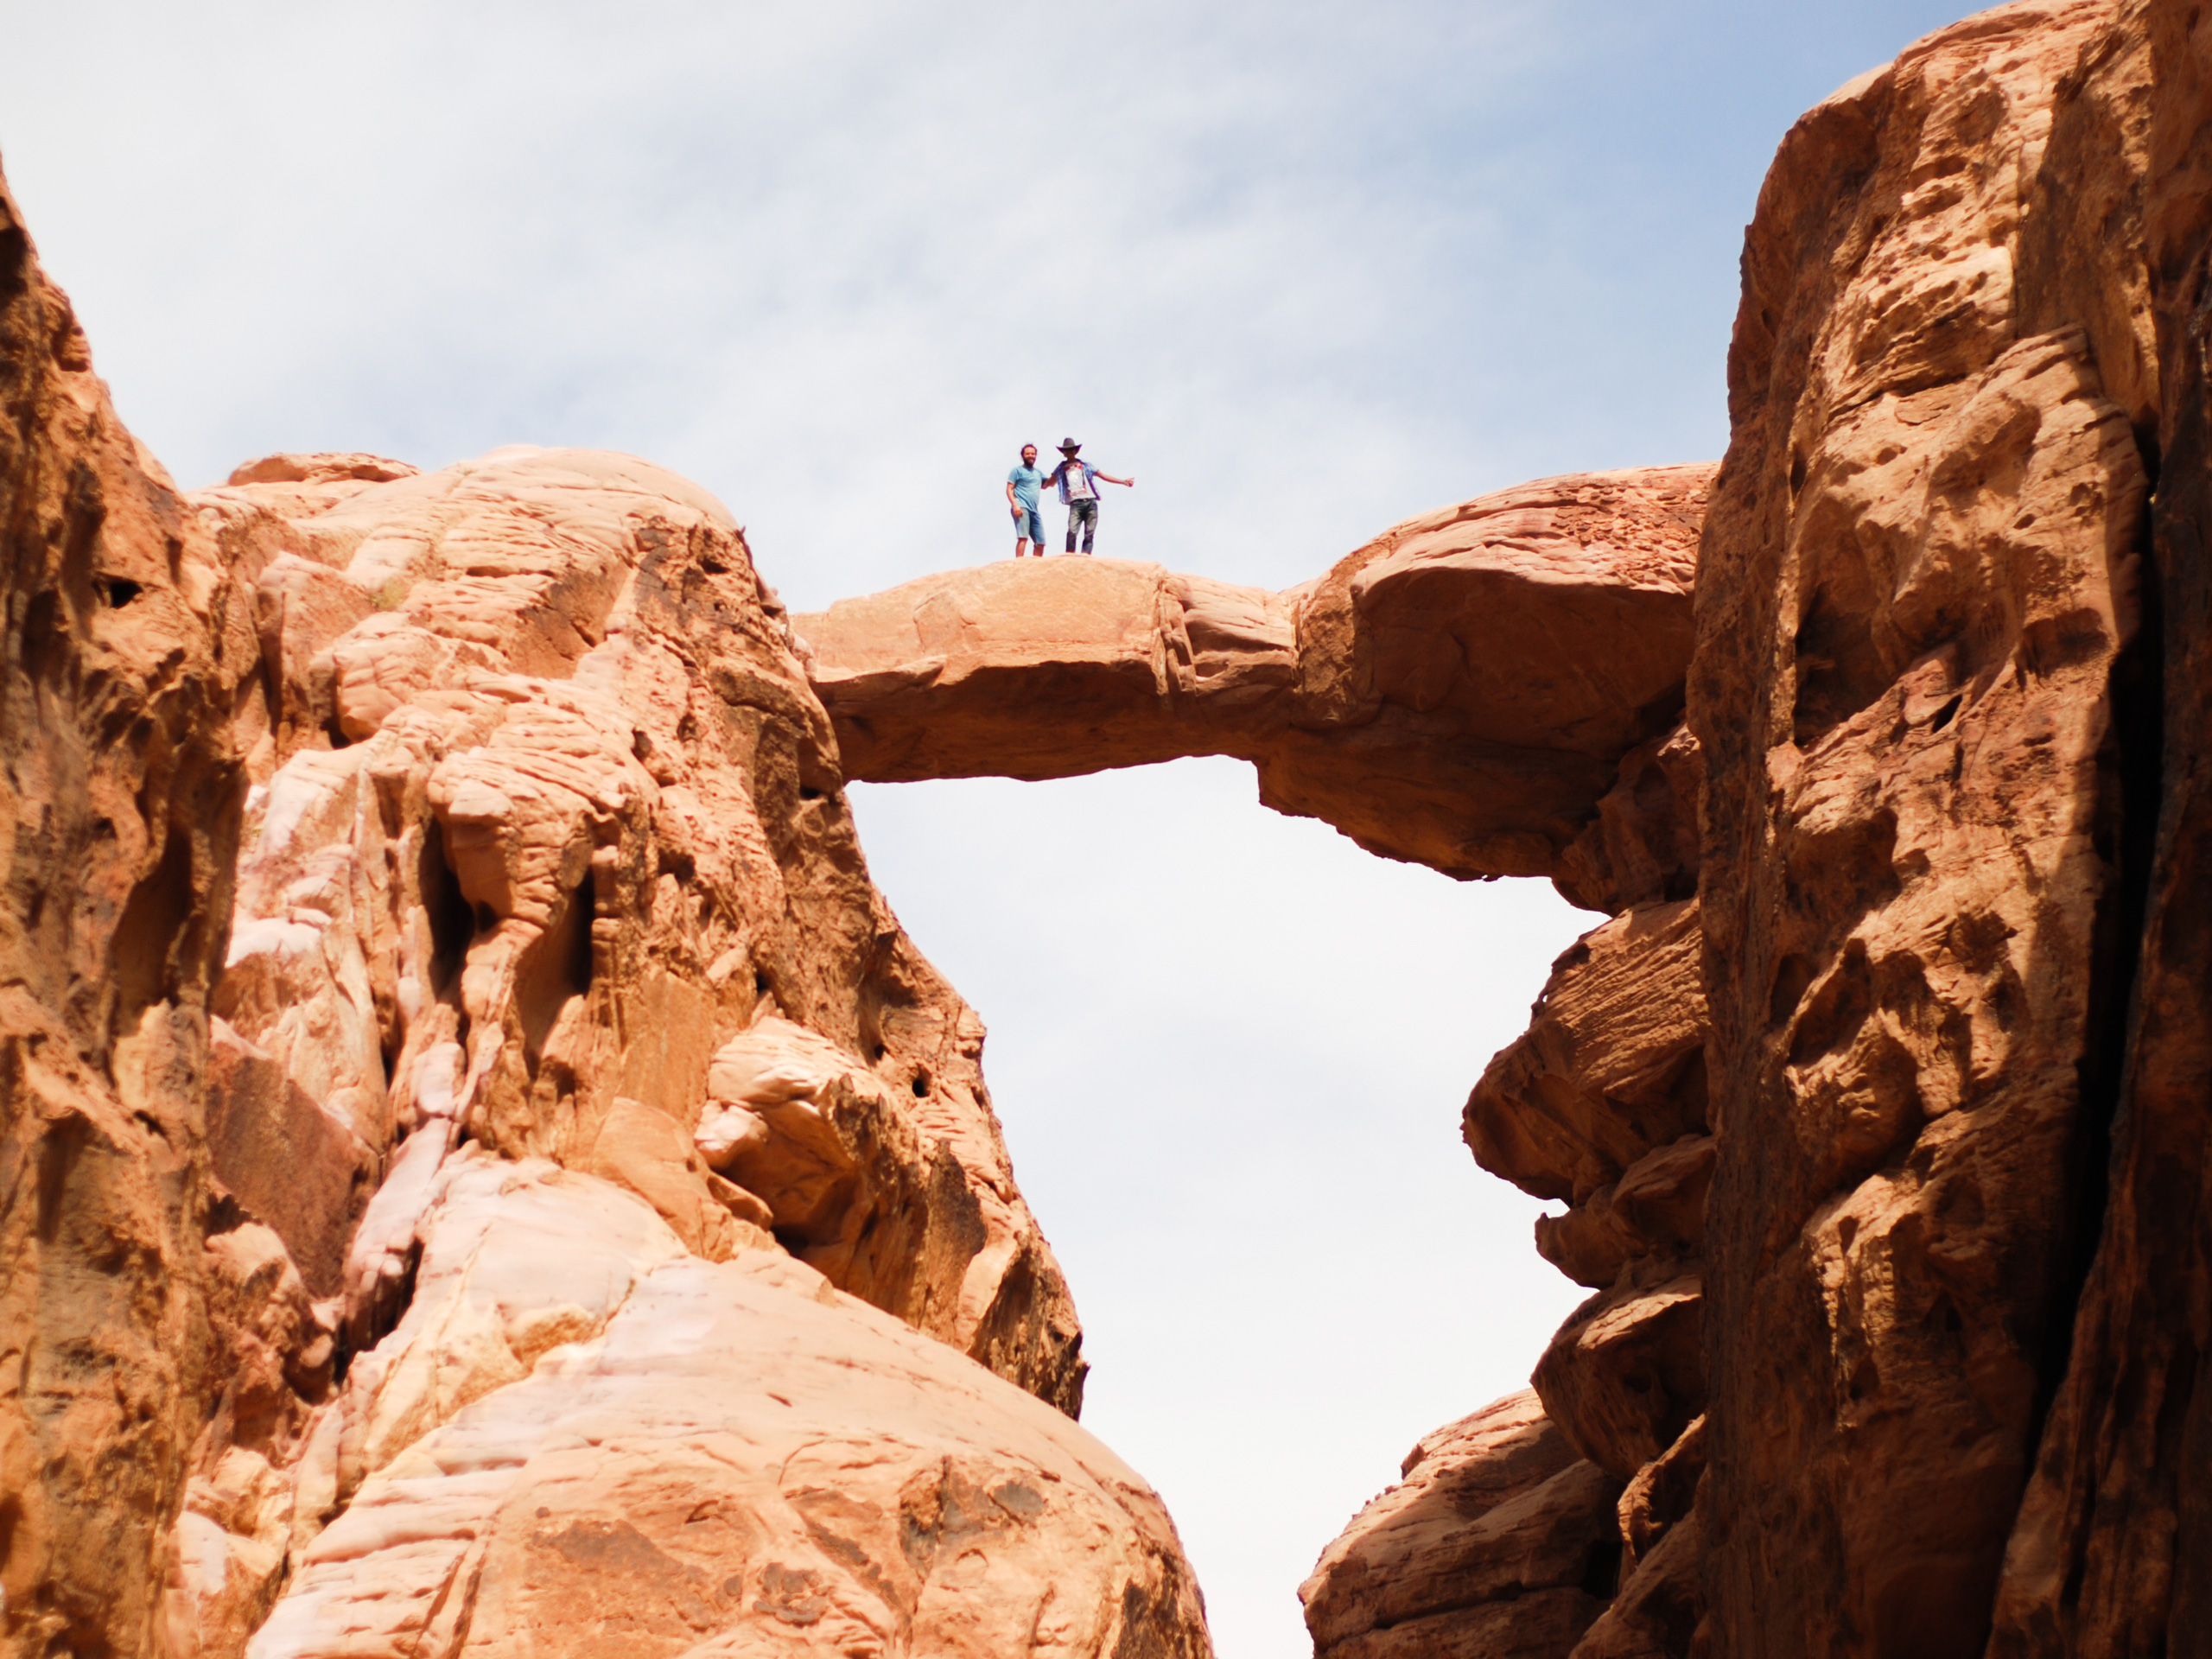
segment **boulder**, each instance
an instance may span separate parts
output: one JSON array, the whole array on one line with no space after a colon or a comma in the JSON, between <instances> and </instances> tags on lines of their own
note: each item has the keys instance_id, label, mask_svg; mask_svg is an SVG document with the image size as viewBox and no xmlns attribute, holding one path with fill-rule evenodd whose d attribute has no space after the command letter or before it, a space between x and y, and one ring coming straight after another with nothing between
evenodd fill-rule
<instances>
[{"instance_id":1,"label":"boulder","mask_svg":"<svg viewBox=\"0 0 2212 1659\"><path fill-rule=\"evenodd\" d=\"M1061 1413L852 1297L771 1245L714 1264L692 1255L645 1203L590 1176L480 1154L455 1159L425 1222L424 1277L405 1324L357 1364L345 1406L358 1485L333 1523L302 1550L291 1586L246 1650L252 1659L400 1659L423 1652L683 1654L911 1652L992 1659L1014 1651L1201 1659L1209 1653L1199 1600L1166 1513L1141 1479Z\"/></svg>"},{"instance_id":2,"label":"boulder","mask_svg":"<svg viewBox=\"0 0 2212 1659\"><path fill-rule=\"evenodd\" d=\"M1626 1481L1662 1455L1705 1408L1702 1287L1696 1275L1685 1274L1646 1287L1630 1281L1584 1303L1554 1336L1535 1368L1533 1382L1548 1415L1580 1453Z\"/></svg>"},{"instance_id":3,"label":"boulder","mask_svg":"<svg viewBox=\"0 0 2212 1659\"><path fill-rule=\"evenodd\" d=\"M1706 1419L1702 1414L1692 1421L1661 1456L1644 1465L1624 1488L1618 1508L1624 1550L1624 1575L1637 1569L1677 1525L1693 1516L1699 1485L1707 1465Z\"/></svg>"},{"instance_id":4,"label":"boulder","mask_svg":"<svg viewBox=\"0 0 2212 1659\"><path fill-rule=\"evenodd\" d=\"M1530 1391L1494 1403L1424 1438L1404 1461L1403 1479L1371 1502L1327 1549L1299 1592L1319 1659L1372 1659L1433 1655L1564 1656L1611 1597L1619 1549L1613 1506L1620 1483L1579 1457Z\"/></svg>"},{"instance_id":5,"label":"boulder","mask_svg":"<svg viewBox=\"0 0 2212 1659\"><path fill-rule=\"evenodd\" d=\"M1628 912L1586 934L1559 958L1534 1009L1529 1030L1496 1055L1471 1094L1463 1114L1463 1135L1479 1165L1538 1197L1582 1203L1656 1150L1707 1128L1703 1047L1707 1032L1698 902L1683 899Z\"/></svg>"},{"instance_id":6,"label":"boulder","mask_svg":"<svg viewBox=\"0 0 2212 1659\"><path fill-rule=\"evenodd\" d=\"M1714 1139L1709 1135L1692 1135L1649 1153L1624 1172L1618 1181L1594 1192L1559 1216L1540 1217L1535 1226L1537 1250L1569 1277L1594 1289L1611 1287L1631 1260L1654 1256L1678 1260L1695 1255L1703 1241L1706 1198L1714 1159Z\"/></svg>"}]
</instances>

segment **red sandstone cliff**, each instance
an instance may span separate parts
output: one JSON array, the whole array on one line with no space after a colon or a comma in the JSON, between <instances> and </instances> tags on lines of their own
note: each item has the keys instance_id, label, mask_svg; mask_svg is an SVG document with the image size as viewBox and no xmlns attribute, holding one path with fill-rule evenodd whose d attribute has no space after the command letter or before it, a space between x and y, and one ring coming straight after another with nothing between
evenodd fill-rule
<instances>
[{"instance_id":1,"label":"red sandstone cliff","mask_svg":"<svg viewBox=\"0 0 2212 1659\"><path fill-rule=\"evenodd\" d=\"M230 727L234 702L257 667L249 590L228 573L168 479L118 423L67 300L39 275L13 200L0 188L0 756L7 869L0 910L0 1586L12 1652L156 1652L163 1585L176 1563L170 1533L206 1408L221 1388L222 1346L239 1288L228 1261L204 1253L212 1192L197 1085L207 1065L207 1001L219 969L237 851L243 778Z\"/></svg>"}]
</instances>

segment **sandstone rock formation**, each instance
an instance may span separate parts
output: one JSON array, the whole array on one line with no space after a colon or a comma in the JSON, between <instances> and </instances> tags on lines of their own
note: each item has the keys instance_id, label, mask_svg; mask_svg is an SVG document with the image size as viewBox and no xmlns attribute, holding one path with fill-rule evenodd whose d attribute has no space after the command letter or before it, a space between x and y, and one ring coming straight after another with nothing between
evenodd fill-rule
<instances>
[{"instance_id":1,"label":"sandstone rock formation","mask_svg":"<svg viewBox=\"0 0 2212 1659\"><path fill-rule=\"evenodd\" d=\"M519 1594L480 1554L491 1518L385 1471L437 1457L454 1414L474 1405L495 1440L585 1410L534 1375L555 1348L618 1346L683 1395L722 1379L735 1424L764 1405L748 1350L789 1340L780 1301L694 1359L684 1313L645 1314L647 1280L682 1262L735 1262L734 1277L686 1280L671 1311L745 1287L791 1257L1072 1414L1082 1382L1072 1305L1012 1179L980 1076L981 1025L911 946L865 877L828 730L728 515L680 480L618 456L514 450L433 475L356 458L277 458L194 499L204 524L255 588L273 701L267 721L240 722L252 788L226 969L216 995L215 1175L283 1241L333 1337L359 1355L332 1402L304 1395L276 1435L207 1449L289 1472L290 1502L256 1510L250 1529L200 1530L188 1624L209 1632L242 1573L296 1570L256 1652L404 1651ZM1202 1623L1164 1516L1124 1471L1115 1508L1023 1515L1000 1550L1008 1571L1097 1604L1065 1616L1069 1651L1120 1638L1122 1587L1163 1643L1203 1646ZM1007 1400L939 1376L973 1421L950 1442L896 1428L833 1378L912 1369L848 1308L842 1344L812 1331L817 1368L785 1391L819 1430L907 1447L890 1487L843 1491L851 1515L893 1529L907 1474L1014 1454ZM731 1641L779 1591L747 1588L693 1605L689 1578L637 1586L635 1605L499 1615L499 1630L583 1640L569 1618ZM730 1529L679 1554L716 1582L817 1585L792 1543L763 1543L765 1489L739 1484L688 1501L728 1511ZM650 1455L603 1473L563 1515L592 1538L689 1491ZM873 1614L849 1605L808 1642L912 1643L930 1575L885 1590L888 1559L852 1580L890 1596ZM738 1426L727 1431L772 1468L799 1449ZM395 1525L414 1543L397 1559L347 1541Z\"/></svg>"},{"instance_id":2,"label":"sandstone rock formation","mask_svg":"<svg viewBox=\"0 0 2212 1659\"><path fill-rule=\"evenodd\" d=\"M2074 219L2111 213L2126 236L2088 255L2115 266L2090 291L2126 298L2135 339L2156 345L2136 357L2133 383L2157 394L2130 400L2130 414L2158 465L2141 663L2115 689L2122 747L2119 935L2104 958L2107 1019L2091 1112L2110 1111L2110 1169L2094 1168L2083 1208L2103 1215L2030 1480L2006 1548L1990 1649L1992 1656L2202 1651L2212 1624L2212 1280L2203 1193L2212 1160L2212 805L2204 775L2203 734L2212 728L2212 458L2202 321L2212 233L2212 25L2196 8L2161 1L2120 12L2106 61L2056 112L2057 123L2105 135L2109 148L2069 181L2087 200L2054 191L2053 206ZM2081 262L2088 251L2069 238L2065 254Z\"/></svg>"},{"instance_id":3,"label":"sandstone rock formation","mask_svg":"<svg viewBox=\"0 0 2212 1659\"><path fill-rule=\"evenodd\" d=\"M257 746L231 951L216 1007L233 1033L379 1158L397 1128L432 1122L515 1156L538 1154L622 1180L654 1198L695 1251L721 1255L752 1230L773 1230L837 1281L1071 1409L1080 1393L1073 1316L1051 1257L1013 1185L978 1069L981 1026L908 943L867 877L842 799L833 742L728 515L674 475L615 456L515 450L436 474L367 478L357 456L201 493L199 510L257 588L277 708ZM411 1220L396 1194L421 1190L437 1162L423 1141L405 1181L388 1178L355 1243L344 1294L356 1330L378 1327L380 1285L402 1275ZM746 1149L691 1144L709 1099L718 1115L765 1113ZM734 1168L753 1197L737 1198L721 1172Z\"/></svg>"},{"instance_id":4,"label":"sandstone rock formation","mask_svg":"<svg viewBox=\"0 0 2212 1659\"><path fill-rule=\"evenodd\" d=\"M1143 1483L1064 1415L861 1302L779 1250L741 1249L720 1263L702 1259L648 1204L602 1179L471 1147L446 1160L420 1226L424 1252L415 1299L397 1331L357 1363L347 1392L361 1402L301 1484L327 1492L350 1455L369 1471L349 1504L300 1551L295 1580L245 1651L257 1659L433 1652L1204 1654L1203 1620L1170 1523Z\"/></svg>"},{"instance_id":5,"label":"sandstone rock formation","mask_svg":"<svg viewBox=\"0 0 2212 1659\"><path fill-rule=\"evenodd\" d=\"M2097 1178L2124 823L2117 701L2138 622L2146 479L2130 414L2146 388L2125 282L2109 309L2082 302L2088 275L2050 245L2075 233L2058 204L2116 162L2106 124L2053 122L2070 100L2133 98L2140 21L2113 5L2012 6L1934 35L1806 117L1785 140L1746 242L1745 298L1730 364L1734 435L1705 531L1688 721L1704 748L1709 1085L1720 1122L1706 1238L1711 1462L1700 1513L1714 1642L1728 1652L1941 1653L1980 1647L2050 1382L2064 1362L2088 1185Z\"/></svg>"},{"instance_id":6,"label":"sandstone rock formation","mask_svg":"<svg viewBox=\"0 0 2212 1659\"><path fill-rule=\"evenodd\" d=\"M233 700L257 668L250 591L228 574L163 473L118 423L67 301L40 275L13 199L0 187L0 789L7 879L0 899L0 1605L9 1652L152 1653L188 1459L222 1369L211 1329L230 1260L202 1251L211 1194L194 1084L207 1065L207 1001L219 968L238 840L242 776L229 731Z\"/></svg>"},{"instance_id":7,"label":"sandstone rock formation","mask_svg":"<svg viewBox=\"0 0 2212 1659\"><path fill-rule=\"evenodd\" d=\"M833 716L848 777L874 782L990 774L1041 779L1203 753L1254 761L1265 804L1327 821L1370 850L1466 876L1549 874L1615 779L1622 754L1675 723L1690 642L1689 583L1711 468L1676 467L1541 480L1406 521L1352 553L1316 582L1276 594L1135 563L1083 559L1013 562L933 576L794 620L816 687Z\"/></svg>"},{"instance_id":8,"label":"sandstone rock formation","mask_svg":"<svg viewBox=\"0 0 2212 1659\"><path fill-rule=\"evenodd\" d=\"M69 315L5 204L6 677L10 847L0 1198L0 1643L7 1653L217 1656L567 1650L1204 1656L1205 1617L1170 1522L1142 1482L1074 1425L1084 1370L1072 1301L1014 1181L980 1072L982 1025L908 941L868 876L844 804L834 738L741 534L721 505L677 478L623 456L517 449L434 474L367 455L276 455L181 498L116 423Z\"/></svg>"},{"instance_id":9,"label":"sandstone rock formation","mask_svg":"<svg viewBox=\"0 0 2212 1659\"><path fill-rule=\"evenodd\" d=\"M2183 1655L2212 1641L2212 820L2199 757L2212 715L2212 386L2202 338L2212 236L2212 22L2177 0L2024 0L1937 32L1820 105L1786 136L1747 235L1724 464L1549 480L1405 523L1304 587L1271 594L1122 563L1057 560L950 573L786 624L728 514L683 481L625 457L513 450L432 474L370 455L276 455L181 499L113 423L79 336L0 196L0 486L10 879L0 919L0 1618L9 1653L294 1656L529 1652L1202 1655L1198 1594L1156 1498L1071 1421L1082 1376L1071 1303L1007 1168L979 1072L981 1029L872 889L840 797L846 778L1049 777L1206 752L1252 760L1266 801L1457 877L1541 873L1606 919L1559 959L1523 1035L1475 1084L1462 1126L1484 1166L1552 1202L1536 1248L1592 1294L1535 1362L1533 1389L1435 1432L1325 1553L1300 1592L1318 1652L1333 1658Z\"/></svg>"}]
</instances>

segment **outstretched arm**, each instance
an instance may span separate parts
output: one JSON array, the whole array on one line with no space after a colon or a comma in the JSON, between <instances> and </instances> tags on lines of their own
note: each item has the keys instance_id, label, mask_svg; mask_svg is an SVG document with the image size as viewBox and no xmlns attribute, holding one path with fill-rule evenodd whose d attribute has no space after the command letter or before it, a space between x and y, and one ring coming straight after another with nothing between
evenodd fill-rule
<instances>
[{"instance_id":1,"label":"outstretched arm","mask_svg":"<svg viewBox=\"0 0 2212 1659\"><path fill-rule=\"evenodd\" d=\"M1106 474L1102 471L1096 471L1093 476L1108 482L1133 487L1135 481L1134 475L1127 478L1120 478Z\"/></svg>"}]
</instances>

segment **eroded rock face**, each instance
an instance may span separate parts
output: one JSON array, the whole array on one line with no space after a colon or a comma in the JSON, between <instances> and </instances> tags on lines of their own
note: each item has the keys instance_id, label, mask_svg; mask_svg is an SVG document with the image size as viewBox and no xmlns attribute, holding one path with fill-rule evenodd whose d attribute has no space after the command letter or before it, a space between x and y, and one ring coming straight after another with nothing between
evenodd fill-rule
<instances>
[{"instance_id":1,"label":"eroded rock face","mask_svg":"<svg viewBox=\"0 0 2212 1659\"><path fill-rule=\"evenodd\" d=\"M1015 1188L980 1074L981 1024L909 944L868 878L844 805L834 740L728 515L683 480L622 456L516 449L435 474L360 457L275 457L193 499L206 531L257 589L268 715L240 722L252 779L229 954L215 998L214 1173L233 1201L282 1243L309 1331L357 1352L340 1389L321 1372L276 1402L259 1438L207 1440L198 1459L211 1470L255 1457L281 1499L193 1511L194 1561L172 1617L210 1652L233 1652L274 1603L258 1652L398 1652L512 1591L478 1556L376 1556L363 1589L296 1575L416 1489L384 1472L465 1408L527 1388L546 1352L615 1341L609 1321L664 1267L739 1262L738 1283L798 1257L804 1282L846 1290L1071 1415L1080 1399L1079 1328L1057 1266ZM1157 1511L1132 1478L1128 1505L1080 1522L1129 1580L1168 1651L1202 1650L1205 1630L1169 1531L1124 1560L1122 1535ZM841 1367L891 1366L871 1326L818 1353L810 1422L865 1440L868 1407L827 1387ZM757 1381L738 1356L779 1326L766 1313L697 1366L744 1412ZM696 1605L668 1627L744 1641L752 1592ZM439 1497L404 1522L459 1549L485 1525ZM613 1478L571 1521L594 1538L642 1499ZM536 1641L588 1640L563 1620L597 1620L575 1597L526 1620ZM1118 1637L1123 1623L1093 1611L1062 1619L1065 1651ZM1003 1401L968 1389L968 1457L992 1444ZM907 1642L921 1580L894 1594L880 1637ZM636 1363L683 1371L669 1316ZM849 1501L897 1529L898 1487ZM714 1497L746 1534L753 1491ZM725 1540L721 1584L753 1557ZM1029 1565L1040 1586L1068 1564Z\"/></svg>"},{"instance_id":2,"label":"eroded rock face","mask_svg":"<svg viewBox=\"0 0 2212 1659\"><path fill-rule=\"evenodd\" d=\"M209 988L219 966L245 779L229 733L233 699L256 665L249 594L232 581L166 477L117 421L67 302L40 273L12 197L0 186L0 829L6 840L0 918L0 1644L11 1653L154 1651L192 1446L232 1367L222 1344L234 1328L228 1242L207 1240L211 1195L201 1110Z\"/></svg>"},{"instance_id":3,"label":"eroded rock face","mask_svg":"<svg viewBox=\"0 0 2212 1659\"><path fill-rule=\"evenodd\" d=\"M2186 1495L2203 1448L2194 1336L2206 1326L2195 1201L2208 1105L2192 784L2203 723L2202 370L2194 315L2205 235L2208 51L2201 22L2178 5L2023 3L1936 34L1817 109L1786 139L1750 235L1730 384L1736 436L1715 487L1703 546L1688 729L1636 750L1556 874L1571 898L1621 912L1561 961L1527 1036L1502 1053L1469 1103L1468 1140L1485 1165L1569 1208L1538 1226L1543 1253L1599 1294L1559 1334L1536 1371L1548 1414L1580 1450L1626 1474L1620 1588L1576 1654L2056 1653L2184 1650L2199 1637L2207 1522ZM2165 603L2165 754L2136 631L2145 552ZM2075 1306L2114 1101L2113 1190L2094 1268ZM1700 1050L1696 1120L1656 1121L1654 1108L1689 1105L1663 1063ZM2146 538L2140 439L2164 457L2158 537Z\"/></svg>"},{"instance_id":4,"label":"eroded rock face","mask_svg":"<svg viewBox=\"0 0 2212 1659\"><path fill-rule=\"evenodd\" d=\"M2100 1154L2091 1088L2104 1061L2121 827L2115 683L2137 626L2145 480L2129 406L2145 387L2130 312L2083 303L2083 262L2052 255L2076 181L2126 168L2130 151L2053 111L2115 93L2141 64L2133 12L2113 5L2013 5L1934 35L1806 117L1784 142L1749 235L1730 380L1734 431L1704 538L1688 716L1705 756L1703 906L1717 1149L1705 1242L1711 1464L1701 1514L1715 1649L1735 1653L1934 1654L1978 1650L2032 1452L2040 1397L2065 1351L2084 1180ZM2125 194L2104 230L2113 262L2130 257Z\"/></svg>"},{"instance_id":5,"label":"eroded rock face","mask_svg":"<svg viewBox=\"0 0 2212 1659\"><path fill-rule=\"evenodd\" d=\"M1584 1205L1655 1153L1708 1128L1703 1046L1707 1034L1698 904L1691 899L1632 910L1585 935L1556 962L1526 1033L1495 1057L1473 1090L1463 1115L1463 1133L1479 1165L1536 1196Z\"/></svg>"},{"instance_id":6,"label":"eroded rock face","mask_svg":"<svg viewBox=\"0 0 2212 1659\"><path fill-rule=\"evenodd\" d=\"M345 1314L356 1341L380 1332L411 1258L415 1211L445 1151L463 1140L606 1175L647 1195L695 1252L716 1258L772 1230L836 1281L1072 1410L1079 1392L1076 1324L1056 1267L1014 1187L980 1075L981 1024L911 946L868 880L841 797L834 742L728 515L683 480L621 456L515 450L432 475L357 458L276 457L194 500L258 589L279 716L258 740L230 960L217 1001L256 1087L270 1065L329 1123L325 1165L392 1159L345 1264ZM772 1137L741 1165L695 1143L703 1116L763 1103L721 1078L744 1047L806 1052L810 1071L771 1088L778 1109L819 1125L814 1138ZM780 1196L801 1170L818 1178L804 1206ZM360 602L303 604L297 595L328 589Z\"/></svg>"},{"instance_id":7,"label":"eroded rock face","mask_svg":"<svg viewBox=\"0 0 2212 1659\"><path fill-rule=\"evenodd\" d=\"M1316 582L1277 594L1171 573L1154 565L1076 558L999 564L946 573L795 620L815 685L835 718L848 776L877 782L961 776L1060 777L1193 754L1231 754L1255 763L1265 804L1327 821L1370 850L1462 875L1548 874L1612 785L1622 753L1675 725L1689 644L1689 580L1712 469L1679 466L1541 480L1407 521L1358 550Z\"/></svg>"},{"instance_id":8,"label":"eroded rock face","mask_svg":"<svg viewBox=\"0 0 2212 1659\"><path fill-rule=\"evenodd\" d=\"M2202 319L2212 215L2207 133L2212 126L2212 22L2198 9L2159 1L2139 9L2120 90L2147 161L2140 187L2156 332L2155 369L2143 377L2164 387L2156 425L2161 465L2151 554L2162 626L2154 639L2164 683L2121 709L2147 746L2158 735L2155 771L2139 750L2125 809L2130 855L2139 862L2140 938L2112 1130L2111 1179L2093 1262L2075 1315L2068 1359L2005 1554L1989 1652L1999 1656L2199 1651L2212 1623L2212 1271L2204 1189L2212 1170L2212 796L2208 798L2202 737L2212 727L2212 439ZM2118 100L2109 75L2076 118L2102 115Z\"/></svg>"}]
</instances>

